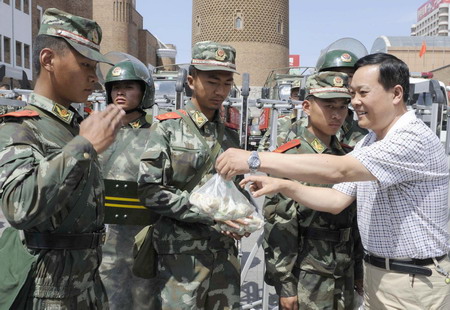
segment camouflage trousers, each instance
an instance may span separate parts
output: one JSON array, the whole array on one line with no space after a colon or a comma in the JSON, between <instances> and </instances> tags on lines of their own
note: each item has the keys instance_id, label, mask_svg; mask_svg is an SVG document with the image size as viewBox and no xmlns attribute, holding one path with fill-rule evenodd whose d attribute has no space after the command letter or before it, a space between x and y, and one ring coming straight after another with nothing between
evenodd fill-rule
<instances>
[{"instance_id":1,"label":"camouflage trousers","mask_svg":"<svg viewBox=\"0 0 450 310\"><path fill-rule=\"evenodd\" d=\"M101 282L96 282L93 286L85 290L79 295L68 298L57 299L49 298L43 298L29 297L25 307L26 310L108 310L109 308L105 290Z\"/></svg>"},{"instance_id":2,"label":"camouflage trousers","mask_svg":"<svg viewBox=\"0 0 450 310\"><path fill-rule=\"evenodd\" d=\"M299 309L306 310L342 310L353 309L354 305L354 294L356 294L354 287L353 272L346 277L341 277L336 279L332 277L323 276L318 274L308 272L301 270L299 274L298 293Z\"/></svg>"},{"instance_id":3,"label":"camouflage trousers","mask_svg":"<svg viewBox=\"0 0 450 310\"><path fill-rule=\"evenodd\" d=\"M134 237L142 228L141 226L123 225L108 225L108 237L103 248L103 254L102 263L100 267L100 274L106 289L111 310L121 310L125 309L136 310L150 309L149 304L153 296L150 292L153 280L144 279L134 276L131 270L134 259L133 256L133 250Z\"/></svg>"},{"instance_id":4,"label":"camouflage trousers","mask_svg":"<svg viewBox=\"0 0 450 310\"><path fill-rule=\"evenodd\" d=\"M240 266L236 255L227 251L220 251L203 254L197 254L193 255L185 254L170 254L158 255L158 267L157 284L155 288L155 294L157 297L149 308L157 310L160 309L166 310L199 309L214 310L235 309L240 309Z\"/></svg>"}]
</instances>

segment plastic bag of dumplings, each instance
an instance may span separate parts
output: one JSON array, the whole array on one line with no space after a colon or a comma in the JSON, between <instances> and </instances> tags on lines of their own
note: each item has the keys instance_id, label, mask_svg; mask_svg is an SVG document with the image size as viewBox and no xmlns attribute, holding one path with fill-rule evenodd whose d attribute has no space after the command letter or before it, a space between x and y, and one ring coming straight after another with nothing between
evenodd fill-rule
<instances>
[{"instance_id":1,"label":"plastic bag of dumplings","mask_svg":"<svg viewBox=\"0 0 450 310\"><path fill-rule=\"evenodd\" d=\"M240 225L239 229L233 228L225 224L220 224L220 229L234 232L241 234L248 232L253 232L263 227L264 223L263 217L257 212L255 208L237 188L232 181L227 181L218 174L216 174L211 178L205 184L191 193L189 201L193 206L192 210L198 213L205 214L218 221L235 220L252 216L244 220L249 224L245 225Z\"/></svg>"}]
</instances>

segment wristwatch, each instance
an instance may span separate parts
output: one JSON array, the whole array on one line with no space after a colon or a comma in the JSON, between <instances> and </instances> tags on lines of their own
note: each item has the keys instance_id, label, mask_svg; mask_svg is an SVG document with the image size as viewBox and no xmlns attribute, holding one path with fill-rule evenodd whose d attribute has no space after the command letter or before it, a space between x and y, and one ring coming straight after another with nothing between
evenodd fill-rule
<instances>
[{"instance_id":1,"label":"wristwatch","mask_svg":"<svg viewBox=\"0 0 450 310\"><path fill-rule=\"evenodd\" d=\"M250 157L249 157L247 162L249 166L250 172L250 173L254 174L259 168L261 164L261 162L257 151L252 151Z\"/></svg>"}]
</instances>

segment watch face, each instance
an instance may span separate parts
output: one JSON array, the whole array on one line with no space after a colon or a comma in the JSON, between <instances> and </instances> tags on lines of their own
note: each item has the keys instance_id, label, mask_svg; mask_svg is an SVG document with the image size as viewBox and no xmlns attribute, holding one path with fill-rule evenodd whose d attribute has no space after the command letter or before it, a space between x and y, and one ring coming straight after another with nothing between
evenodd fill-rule
<instances>
[{"instance_id":1,"label":"watch face","mask_svg":"<svg viewBox=\"0 0 450 310\"><path fill-rule=\"evenodd\" d=\"M249 157L248 162L250 169L258 169L260 166L260 160L257 154L253 154Z\"/></svg>"}]
</instances>

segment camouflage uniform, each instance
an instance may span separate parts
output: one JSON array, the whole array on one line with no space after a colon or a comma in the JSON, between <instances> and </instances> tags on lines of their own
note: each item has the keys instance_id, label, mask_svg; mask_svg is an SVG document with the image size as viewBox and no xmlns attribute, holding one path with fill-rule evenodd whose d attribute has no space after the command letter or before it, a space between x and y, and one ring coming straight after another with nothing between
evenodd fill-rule
<instances>
[{"instance_id":1,"label":"camouflage uniform","mask_svg":"<svg viewBox=\"0 0 450 310\"><path fill-rule=\"evenodd\" d=\"M199 139L181 118L172 112L158 117L160 122L153 124L146 148L142 156L138 182L140 198L144 205L162 215L154 229L154 245L158 255L158 267L157 284L154 292L160 299L149 308L153 309L239 309L240 283L239 264L234 239L220 233L213 220L207 216L192 212L188 201L190 193L182 188L190 181L205 162L208 152ZM211 122L189 101L185 107L187 114L194 122L211 148L216 143L220 121L219 112ZM225 127L222 150L239 146L238 134L233 130ZM202 186L214 171L212 166L196 187Z\"/></svg>"},{"instance_id":2,"label":"camouflage uniform","mask_svg":"<svg viewBox=\"0 0 450 310\"><path fill-rule=\"evenodd\" d=\"M277 123L277 144L275 148L283 144L290 127L296 121L296 117L294 113L291 114L287 116L282 116L278 118ZM265 151L269 151L270 145L270 129L268 129L265 133L261 139L259 143L258 150L260 152Z\"/></svg>"},{"instance_id":3,"label":"camouflage uniform","mask_svg":"<svg viewBox=\"0 0 450 310\"><path fill-rule=\"evenodd\" d=\"M266 268L265 281L269 284L275 286L278 295L282 297L298 296L299 309L352 309L354 294L354 279L362 279L362 260L363 250L360 240L356 217L356 205L354 204L337 215L312 210L278 193L278 195L267 197L264 206L264 214L266 221L263 244L265 251ZM292 125L285 140L285 144L274 151L295 154L322 154L344 155L352 150L349 146L341 145L335 135L331 137L330 149L324 144L306 128L303 120L299 120ZM342 74L322 72L320 76L329 75L333 76ZM312 186L332 187L332 185L311 184L303 183ZM330 86L323 82L318 88ZM311 85L308 79L307 86Z\"/></svg>"},{"instance_id":4,"label":"camouflage uniform","mask_svg":"<svg viewBox=\"0 0 450 310\"><path fill-rule=\"evenodd\" d=\"M277 195L266 199L264 209L266 220L264 245L266 257L266 272L265 279L269 284L274 285L278 294L285 297L298 295L300 309L351 309L353 301L354 287L353 279L362 279L362 252L356 220L356 209L354 205L346 209L338 215L315 211L301 205L281 195ZM302 144L293 146L284 152L301 154L316 153L339 155L344 155L346 152L334 136L331 149L326 148L322 143L304 127L294 124L291 129L286 141L299 140ZM303 235L310 228L338 231L345 228L348 235L340 242L333 242L313 239ZM306 184L317 186L317 184Z\"/></svg>"},{"instance_id":5,"label":"camouflage uniform","mask_svg":"<svg viewBox=\"0 0 450 310\"><path fill-rule=\"evenodd\" d=\"M36 113L20 117L4 117L4 121L0 126L0 181L2 209L9 223L16 228L31 232L51 232L61 225L68 213L75 206L87 183L92 182L83 216L78 219L66 233L89 233L101 231L103 227L103 216L104 190L96 153L91 143L81 136L77 136L81 117L73 109L69 110L42 96L33 93L30 97L30 105L24 108ZM74 250L37 250L33 253L40 256L33 278L34 282L28 307L38 309L56 307L60 309L107 309L106 295L98 273L102 252L100 246L92 249Z\"/></svg>"},{"instance_id":6,"label":"camouflage uniform","mask_svg":"<svg viewBox=\"0 0 450 310\"><path fill-rule=\"evenodd\" d=\"M344 70L352 70L354 73L354 66L360 57L367 55L367 51L362 43L352 38L346 38L335 41L326 48L319 57L316 66L316 70L319 72L325 71L346 72ZM336 135L339 139L343 143L353 147L361 139L368 133L369 130L359 127L358 122L354 119L353 111L349 108L347 117L341 129ZM346 46L346 49L342 49L342 46ZM355 51L351 51L353 47Z\"/></svg>"},{"instance_id":7,"label":"camouflage uniform","mask_svg":"<svg viewBox=\"0 0 450 310\"><path fill-rule=\"evenodd\" d=\"M348 111L348 115L343 125L337 135L340 141L345 144L349 146L354 147L358 141L360 141L368 132L368 130L358 126L358 121L354 120L354 113L350 108Z\"/></svg>"},{"instance_id":8,"label":"camouflage uniform","mask_svg":"<svg viewBox=\"0 0 450 310\"><path fill-rule=\"evenodd\" d=\"M112 91L115 86L125 89L127 84L120 84L124 82L134 82L140 85L142 91L142 95L139 102L132 101L128 103L127 113L132 113L138 117L119 130L115 142L99 156L106 187L106 211L105 221L108 225L108 237L103 249L103 262L100 268L100 272L107 291L111 309L147 309L152 297L150 293L151 281L134 276L132 270L134 260L133 253L134 236L141 230L147 217L142 214L143 210L136 209L129 201L137 198L137 180L139 168L139 160L146 144L151 124L146 119L146 115L142 108L150 108L154 102L154 85L152 77L149 71L143 63L137 60L124 59L111 67L106 75L105 82L106 97L108 103L113 103ZM122 199L127 204L126 208L120 208L120 204L114 199ZM123 199L122 194L131 195L132 199ZM117 188L121 186L128 189L123 192ZM126 97L127 90L121 90L122 94Z\"/></svg>"},{"instance_id":9,"label":"camouflage uniform","mask_svg":"<svg viewBox=\"0 0 450 310\"><path fill-rule=\"evenodd\" d=\"M102 257L101 245L104 235L104 188L96 152L92 144L83 137L79 136L79 123L82 119L73 108L68 109L49 99L34 93L29 97L29 104L23 111L13 112L3 116L0 128L0 201L5 217L13 227L24 230L27 246L35 241L38 249L29 251L37 256L37 265L30 275L32 285L28 296L19 296L19 299L26 299L26 309L108 309L107 297L98 272ZM55 9L47 9L43 16L38 38L42 35L52 36L63 40L81 55L97 62L108 62L99 51L101 38L101 29L96 22ZM72 214L76 214L75 210L82 211L82 215L72 221L66 220ZM51 241L39 242L45 236ZM60 249L55 249L57 243ZM67 241L73 244L68 246Z\"/></svg>"},{"instance_id":10,"label":"camouflage uniform","mask_svg":"<svg viewBox=\"0 0 450 310\"><path fill-rule=\"evenodd\" d=\"M128 225L108 224L108 237L103 248L103 260L100 270L102 280L106 288L111 309L149 309L151 281L137 277L133 275L131 269L133 262L133 249L134 237L143 227L139 225ZM115 142L106 150L99 157L105 179L116 180L131 181L136 182L139 168L139 160L142 153L148 137L150 124L146 120L144 114L141 117L119 130ZM120 150L120 154L117 154L116 150Z\"/></svg>"}]
</instances>

